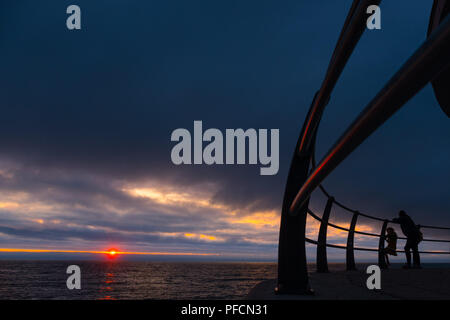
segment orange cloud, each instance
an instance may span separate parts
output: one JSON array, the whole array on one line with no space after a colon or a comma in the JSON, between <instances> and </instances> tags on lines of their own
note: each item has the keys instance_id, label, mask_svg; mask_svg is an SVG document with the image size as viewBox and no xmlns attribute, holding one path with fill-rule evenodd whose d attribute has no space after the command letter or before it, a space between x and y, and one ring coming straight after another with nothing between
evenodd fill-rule
<instances>
[{"instance_id":1,"label":"orange cloud","mask_svg":"<svg viewBox=\"0 0 450 320\"><path fill-rule=\"evenodd\" d=\"M259 228L278 229L280 217L278 212L274 211L263 211L261 212L256 212L240 217L234 217L227 219L228 222L236 224L247 224Z\"/></svg>"},{"instance_id":2,"label":"orange cloud","mask_svg":"<svg viewBox=\"0 0 450 320\"><path fill-rule=\"evenodd\" d=\"M183 235L187 238L192 238L200 240L209 241L223 241L223 239L220 239L215 236L200 234L190 233L186 233Z\"/></svg>"},{"instance_id":3,"label":"orange cloud","mask_svg":"<svg viewBox=\"0 0 450 320\"><path fill-rule=\"evenodd\" d=\"M11 202L0 202L0 209L7 209L16 208L20 206L20 204L19 203Z\"/></svg>"},{"instance_id":4,"label":"orange cloud","mask_svg":"<svg viewBox=\"0 0 450 320\"><path fill-rule=\"evenodd\" d=\"M218 209L225 210L226 206L214 203L209 199L212 197L205 196L205 192L201 192L192 190L188 191L182 191L172 187L164 186L148 186L144 187L128 187L122 188L122 191L132 196L148 199L159 204L175 206L191 206L203 208Z\"/></svg>"}]
</instances>

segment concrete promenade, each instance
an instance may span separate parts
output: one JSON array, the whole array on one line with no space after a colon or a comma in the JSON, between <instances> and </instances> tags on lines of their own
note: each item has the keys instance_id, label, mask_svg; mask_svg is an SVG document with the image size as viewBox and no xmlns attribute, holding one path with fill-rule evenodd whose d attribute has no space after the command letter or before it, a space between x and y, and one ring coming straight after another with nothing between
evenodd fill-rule
<instances>
[{"instance_id":1,"label":"concrete promenade","mask_svg":"<svg viewBox=\"0 0 450 320\"><path fill-rule=\"evenodd\" d=\"M264 281L255 286L248 295L248 299L279 300L291 299L310 300L374 300L372 299L382 300L415 299L420 300L427 299L450 300L450 269L438 268L410 269L406 270L400 269L389 269L381 271L381 290L367 290L366 281L369 275L365 273L366 268L361 268L357 271L341 271L326 273L310 273L310 283L315 292L315 296L287 295L274 295L274 289L276 285L276 280L270 280Z\"/></svg>"}]
</instances>

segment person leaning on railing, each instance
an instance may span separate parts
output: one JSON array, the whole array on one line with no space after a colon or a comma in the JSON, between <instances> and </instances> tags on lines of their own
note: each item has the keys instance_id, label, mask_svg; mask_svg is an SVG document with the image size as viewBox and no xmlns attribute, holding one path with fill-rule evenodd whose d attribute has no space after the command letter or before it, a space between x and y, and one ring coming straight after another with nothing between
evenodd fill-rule
<instances>
[{"instance_id":1,"label":"person leaning on railing","mask_svg":"<svg viewBox=\"0 0 450 320\"><path fill-rule=\"evenodd\" d=\"M407 261L407 264L402 268L411 268L411 249L413 252L413 264L414 268L421 268L420 260L420 256L418 248L418 245L422 239L422 235L420 230L418 226L414 222L406 213L404 210L400 210L398 218L394 218L392 221L400 224L401 229L407 240L406 244L404 248Z\"/></svg>"},{"instance_id":2,"label":"person leaning on railing","mask_svg":"<svg viewBox=\"0 0 450 320\"><path fill-rule=\"evenodd\" d=\"M388 244L386 248L384 250L386 262L389 267L390 264L388 256L389 255L397 256L396 248L397 240L398 238L396 233L393 228L389 227L386 230L386 240Z\"/></svg>"}]
</instances>

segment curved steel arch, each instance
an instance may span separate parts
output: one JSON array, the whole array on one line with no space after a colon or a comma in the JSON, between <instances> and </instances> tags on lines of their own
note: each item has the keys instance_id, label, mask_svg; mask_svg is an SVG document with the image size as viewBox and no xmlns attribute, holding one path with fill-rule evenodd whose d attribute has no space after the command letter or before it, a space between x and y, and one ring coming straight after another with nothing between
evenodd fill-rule
<instances>
[{"instance_id":1,"label":"curved steel arch","mask_svg":"<svg viewBox=\"0 0 450 320\"><path fill-rule=\"evenodd\" d=\"M305 238L305 231L310 195L331 171L335 168L369 136L376 130L429 82L436 78L442 70L450 66L450 17L445 18L424 43L408 60L369 104L318 165L309 173L314 151L315 140L318 126L335 84L366 27L366 8L370 5L377 4L381 1L354 0L348 14L321 87L314 97L295 148L286 184L281 215L278 258L278 281L276 292L283 294L313 294L308 281L305 242L315 243L323 247L348 247L325 244L323 234L320 242ZM355 226L351 225L349 235L353 236ZM358 250L379 251L381 246L377 249L360 249ZM384 237L384 227L379 240ZM353 251L353 239L349 239L352 245Z\"/></svg>"},{"instance_id":2,"label":"curved steel arch","mask_svg":"<svg viewBox=\"0 0 450 320\"><path fill-rule=\"evenodd\" d=\"M450 67L443 71L443 72L431 82L436 98L445 114L450 118ZM431 33L438 28L439 25L450 12L450 1L446 0L435 0L433 4L432 11L430 17L430 21L427 35L430 36Z\"/></svg>"},{"instance_id":3,"label":"curved steel arch","mask_svg":"<svg viewBox=\"0 0 450 320\"><path fill-rule=\"evenodd\" d=\"M311 294L307 273L305 243L306 214L308 209L308 201L304 202L299 210L299 214L290 214L290 208L298 190L303 186L307 179L314 146L315 133L323 111L330 97L332 91L343 69L366 27L365 20L367 7L372 4L377 4L381 1L354 0L347 17L337 43L324 80L320 89L315 95L295 148L287 180L282 207L279 239L278 260L278 281L276 293L288 293Z\"/></svg>"}]
</instances>

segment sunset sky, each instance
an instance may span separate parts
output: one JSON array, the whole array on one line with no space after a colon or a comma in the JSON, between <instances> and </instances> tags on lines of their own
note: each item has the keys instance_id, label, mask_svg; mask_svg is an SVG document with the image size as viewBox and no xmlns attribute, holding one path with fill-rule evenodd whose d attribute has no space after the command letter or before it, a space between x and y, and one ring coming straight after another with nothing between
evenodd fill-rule
<instances>
[{"instance_id":1,"label":"sunset sky","mask_svg":"<svg viewBox=\"0 0 450 320\"><path fill-rule=\"evenodd\" d=\"M208 253L201 259L276 260L277 252L280 208L291 155L309 105L322 80L351 1L259 1L258 6L242 1L180 1L105 0L49 1L22 0L0 3L0 248L94 251L103 251L112 247L131 252ZM427 86L328 177L323 185L342 203L366 213L386 218L393 218L403 208L420 224L450 226L450 121L439 108L430 86ZM365 33L335 89L322 121L317 139L317 159L321 158L344 130L397 69L425 39L432 1L402 1L382 2L382 29ZM259 165L174 166L170 159L170 133L177 128L193 129L193 120L202 120L204 128L280 128L280 170L276 176L259 176ZM65 26L67 5L77 3L82 9L82 31L68 31ZM325 198L317 191L310 207L320 215L325 207ZM335 209L331 221L347 226L352 215ZM379 233L380 224L361 218L359 229ZM331 243L345 243L346 233L329 229ZM378 239L357 238L356 245L375 248ZM450 251L447 244L423 244L422 249ZM450 233L425 231L425 238L450 238ZM308 235L315 239L319 225L308 219ZM330 250L330 260L345 259L345 252ZM20 257L49 257L41 253L20 253ZM375 255L357 253L355 258L370 259ZM307 246L310 258L314 257L315 247ZM0 258L12 257L11 253L0 252Z\"/></svg>"}]
</instances>

